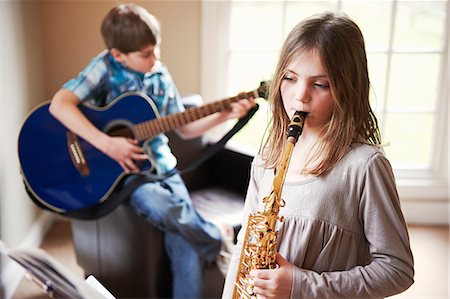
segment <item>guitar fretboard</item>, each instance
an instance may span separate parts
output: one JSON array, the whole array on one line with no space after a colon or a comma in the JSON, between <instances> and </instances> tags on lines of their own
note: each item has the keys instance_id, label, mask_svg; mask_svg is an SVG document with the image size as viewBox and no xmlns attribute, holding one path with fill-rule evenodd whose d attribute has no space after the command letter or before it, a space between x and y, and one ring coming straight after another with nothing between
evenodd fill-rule
<instances>
[{"instance_id":1,"label":"guitar fretboard","mask_svg":"<svg viewBox=\"0 0 450 299\"><path fill-rule=\"evenodd\" d=\"M134 128L135 137L141 141L145 140L160 133L164 133L183 126L217 112L225 111L231 109L231 103L251 97L258 97L258 93L255 91L250 92L244 92L234 97L218 101L204 105L203 106L190 108L182 112L171 114L165 117L155 119L135 125Z\"/></svg>"}]
</instances>

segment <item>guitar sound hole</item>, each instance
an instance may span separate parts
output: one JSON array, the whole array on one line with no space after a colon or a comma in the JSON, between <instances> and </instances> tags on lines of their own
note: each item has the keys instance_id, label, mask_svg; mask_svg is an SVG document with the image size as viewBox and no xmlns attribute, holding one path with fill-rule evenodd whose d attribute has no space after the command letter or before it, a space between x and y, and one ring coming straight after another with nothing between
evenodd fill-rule
<instances>
[{"instance_id":1,"label":"guitar sound hole","mask_svg":"<svg viewBox=\"0 0 450 299\"><path fill-rule=\"evenodd\" d=\"M111 136L118 137L135 138L134 134L130 127L122 124L118 125L115 125L107 130L106 133Z\"/></svg>"},{"instance_id":2,"label":"guitar sound hole","mask_svg":"<svg viewBox=\"0 0 450 299\"><path fill-rule=\"evenodd\" d=\"M135 139L135 135L132 129L130 128L134 125L130 124L118 123L117 122L112 125L110 123L110 126L105 131L109 136L120 137L124 137L132 139ZM150 165L149 160L135 160L134 162L138 168L142 171L148 171L151 167L151 163Z\"/></svg>"}]
</instances>

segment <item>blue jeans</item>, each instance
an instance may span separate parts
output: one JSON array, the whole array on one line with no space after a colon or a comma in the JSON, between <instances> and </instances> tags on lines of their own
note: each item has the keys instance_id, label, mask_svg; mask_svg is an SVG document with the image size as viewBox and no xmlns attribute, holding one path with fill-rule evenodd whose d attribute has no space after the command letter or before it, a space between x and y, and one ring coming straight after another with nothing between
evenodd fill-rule
<instances>
[{"instance_id":1,"label":"blue jeans","mask_svg":"<svg viewBox=\"0 0 450 299\"><path fill-rule=\"evenodd\" d=\"M204 220L194 209L187 189L181 177L176 174L162 181L147 183L140 186L132 193L130 202L135 211L140 215L144 217L152 224L164 232L164 236L166 251L170 260L173 277L173 298L202 298L202 270L205 262L214 260L220 249L221 241L220 232L216 226Z\"/></svg>"}]
</instances>

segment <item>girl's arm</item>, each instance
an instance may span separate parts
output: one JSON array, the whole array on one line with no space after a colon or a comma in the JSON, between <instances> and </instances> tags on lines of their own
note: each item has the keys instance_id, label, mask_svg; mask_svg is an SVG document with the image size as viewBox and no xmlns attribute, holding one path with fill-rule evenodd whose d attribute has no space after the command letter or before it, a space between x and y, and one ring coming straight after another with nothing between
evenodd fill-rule
<instances>
[{"instance_id":1,"label":"girl's arm","mask_svg":"<svg viewBox=\"0 0 450 299\"><path fill-rule=\"evenodd\" d=\"M373 259L368 265L358 266L346 271L327 272L319 273L294 267L293 272L293 284L291 298L301 298L324 297L333 298L337 297L358 298L382 298L402 292L412 285L414 272L413 261L406 224L400 208L400 204L391 167L386 158L380 154L374 156L369 163L364 177L360 183L363 189L359 210L360 212L359 218L364 228L364 233L369 245L369 250Z\"/></svg>"}]
</instances>

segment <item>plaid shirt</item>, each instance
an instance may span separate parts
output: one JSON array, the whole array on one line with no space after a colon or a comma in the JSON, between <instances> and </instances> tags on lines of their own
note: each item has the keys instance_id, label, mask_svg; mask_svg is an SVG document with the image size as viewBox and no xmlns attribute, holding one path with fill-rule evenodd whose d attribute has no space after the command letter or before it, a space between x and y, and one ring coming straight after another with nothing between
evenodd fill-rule
<instances>
[{"instance_id":1,"label":"plaid shirt","mask_svg":"<svg viewBox=\"0 0 450 299\"><path fill-rule=\"evenodd\" d=\"M131 91L138 91L147 94L153 101L157 108L160 115L163 116L173 113L183 111L184 107L179 99L179 95L176 87L165 65L157 61L151 72L143 74L130 69L118 62L105 50L91 60L87 67L76 77L64 84L63 88L70 90L83 102L88 102L96 106L106 106L123 93ZM177 162L168 145L168 139L165 135L161 134L153 137L148 144L150 148L146 148L146 151L151 153L152 157L155 162L156 172L162 174L176 167Z\"/></svg>"}]
</instances>

